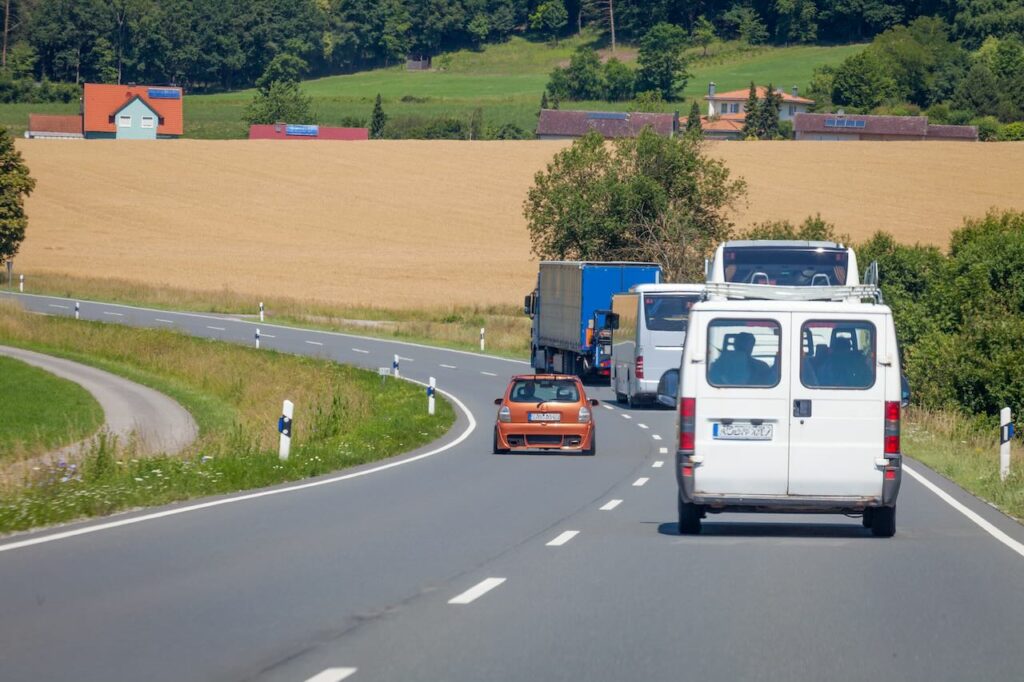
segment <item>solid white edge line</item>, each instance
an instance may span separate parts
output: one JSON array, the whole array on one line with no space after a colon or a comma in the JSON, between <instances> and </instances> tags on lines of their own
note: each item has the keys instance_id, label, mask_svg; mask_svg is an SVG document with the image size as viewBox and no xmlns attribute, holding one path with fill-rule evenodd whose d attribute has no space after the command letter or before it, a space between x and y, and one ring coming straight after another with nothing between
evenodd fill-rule
<instances>
[{"instance_id":1,"label":"solid white edge line","mask_svg":"<svg viewBox=\"0 0 1024 682\"><path fill-rule=\"evenodd\" d=\"M451 442L424 453L364 470L286 487L267 490L185 506L125 519L118 520L0 545L0 553L13 550L144 522L210 508L328 485L368 475L424 459L448 450L464 442L476 428L477 423L473 414L462 401L449 392L441 389L435 389L441 394L452 400L466 416L469 422L468 428ZM411 379L403 378L407 381L426 387L427 383Z\"/></svg>"},{"instance_id":2,"label":"solid white edge line","mask_svg":"<svg viewBox=\"0 0 1024 682\"><path fill-rule=\"evenodd\" d=\"M662 447L660 448L659 449L659 454L667 454L668 452L668 448L666 447Z\"/></svg>"},{"instance_id":3,"label":"solid white edge line","mask_svg":"<svg viewBox=\"0 0 1024 682\"><path fill-rule=\"evenodd\" d=\"M307 340L306 339L305 343L311 345L322 346L324 345L322 342Z\"/></svg>"},{"instance_id":4,"label":"solid white edge line","mask_svg":"<svg viewBox=\"0 0 1024 682\"><path fill-rule=\"evenodd\" d=\"M663 439L662 438L659 434L652 434L652 439L655 440L659 441Z\"/></svg>"},{"instance_id":5,"label":"solid white edge line","mask_svg":"<svg viewBox=\"0 0 1024 682\"><path fill-rule=\"evenodd\" d=\"M159 318L155 318L155 321L158 322L162 323L173 324L173 321L171 320Z\"/></svg>"},{"instance_id":6,"label":"solid white edge line","mask_svg":"<svg viewBox=\"0 0 1024 682\"><path fill-rule=\"evenodd\" d=\"M422 348L434 351L440 351L519 364L528 365L529 361L487 354L478 352L461 350L404 341L339 332L316 330L293 326L271 324L263 322L231 318L233 322L246 325L297 331L304 331L319 334L384 343L409 347ZM222 321L224 317L194 313L170 311L139 306L133 306L82 299L76 299L80 302L150 312L175 315L175 316ZM74 299L16 292L0 291L0 295L15 298L29 298L70 301Z\"/></svg>"},{"instance_id":7,"label":"solid white edge line","mask_svg":"<svg viewBox=\"0 0 1024 682\"><path fill-rule=\"evenodd\" d=\"M335 668L328 668L313 676L307 679L306 682L340 682L349 677L357 671L357 668L344 668L339 667Z\"/></svg>"},{"instance_id":8,"label":"solid white edge line","mask_svg":"<svg viewBox=\"0 0 1024 682\"><path fill-rule=\"evenodd\" d=\"M569 530L562 533L547 543L546 546L562 546L574 538L581 531L573 530Z\"/></svg>"},{"instance_id":9,"label":"solid white edge line","mask_svg":"<svg viewBox=\"0 0 1024 682\"><path fill-rule=\"evenodd\" d=\"M640 487L644 485L649 481L649 477L641 477L632 483L633 487Z\"/></svg>"},{"instance_id":10,"label":"solid white edge line","mask_svg":"<svg viewBox=\"0 0 1024 682\"><path fill-rule=\"evenodd\" d=\"M640 423L638 423L637 426L642 429L646 429L645 430L649 428L646 424Z\"/></svg>"},{"instance_id":11,"label":"solid white edge line","mask_svg":"<svg viewBox=\"0 0 1024 682\"><path fill-rule=\"evenodd\" d=\"M659 468L663 467L664 462L661 460L653 461L652 468Z\"/></svg>"},{"instance_id":12,"label":"solid white edge line","mask_svg":"<svg viewBox=\"0 0 1024 682\"><path fill-rule=\"evenodd\" d=\"M1024 544L1015 540L957 500L930 481L926 477L904 464L903 470L945 502L958 511L986 532L1024 558Z\"/></svg>"},{"instance_id":13,"label":"solid white edge line","mask_svg":"<svg viewBox=\"0 0 1024 682\"><path fill-rule=\"evenodd\" d=\"M463 605L471 603L488 592L505 582L507 578L498 578L492 577L485 579L476 585L448 601L449 604L459 605Z\"/></svg>"},{"instance_id":14,"label":"solid white edge line","mask_svg":"<svg viewBox=\"0 0 1024 682\"><path fill-rule=\"evenodd\" d=\"M606 504L599 508L599 510L604 511L609 511L614 509L622 503L622 499L613 499L606 503Z\"/></svg>"}]
</instances>

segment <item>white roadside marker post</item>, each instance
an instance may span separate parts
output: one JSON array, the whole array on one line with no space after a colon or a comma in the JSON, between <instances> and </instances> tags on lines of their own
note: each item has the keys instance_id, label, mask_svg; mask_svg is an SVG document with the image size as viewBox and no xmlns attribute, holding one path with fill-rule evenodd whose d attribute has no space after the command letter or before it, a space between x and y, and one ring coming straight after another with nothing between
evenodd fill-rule
<instances>
[{"instance_id":1,"label":"white roadside marker post","mask_svg":"<svg viewBox=\"0 0 1024 682\"><path fill-rule=\"evenodd\" d=\"M400 378L399 360L399 356L395 353L392 365L393 376L396 378Z\"/></svg>"},{"instance_id":2,"label":"white roadside marker post","mask_svg":"<svg viewBox=\"0 0 1024 682\"><path fill-rule=\"evenodd\" d=\"M435 415L435 403L436 381L435 377L429 377L429 384L427 388L428 404L428 415Z\"/></svg>"},{"instance_id":3,"label":"white roadside marker post","mask_svg":"<svg viewBox=\"0 0 1024 682\"><path fill-rule=\"evenodd\" d=\"M283 404L283 415L279 418L278 429L280 433L279 458L282 461L287 461L289 456L293 424L293 414L294 406L291 400L285 400Z\"/></svg>"},{"instance_id":4,"label":"white roadside marker post","mask_svg":"<svg viewBox=\"0 0 1024 682\"><path fill-rule=\"evenodd\" d=\"M480 330L480 351L484 353L485 347L485 328L482 327Z\"/></svg>"},{"instance_id":5,"label":"white roadside marker post","mask_svg":"<svg viewBox=\"0 0 1024 682\"><path fill-rule=\"evenodd\" d=\"M259 304L259 316L260 322L264 322L264 303L261 301Z\"/></svg>"},{"instance_id":6,"label":"white roadside marker post","mask_svg":"<svg viewBox=\"0 0 1024 682\"><path fill-rule=\"evenodd\" d=\"M24 292L24 274L20 274L19 277L19 292L22 293Z\"/></svg>"},{"instance_id":7,"label":"white roadside marker post","mask_svg":"<svg viewBox=\"0 0 1024 682\"><path fill-rule=\"evenodd\" d=\"M256 328L255 333L255 345L256 349L260 349L260 332L259 328Z\"/></svg>"},{"instance_id":8,"label":"white roadside marker post","mask_svg":"<svg viewBox=\"0 0 1024 682\"><path fill-rule=\"evenodd\" d=\"M78 301L77 303L76 301L74 310L75 312L75 319L78 320L80 319L80 305Z\"/></svg>"},{"instance_id":9,"label":"white roadside marker post","mask_svg":"<svg viewBox=\"0 0 1024 682\"><path fill-rule=\"evenodd\" d=\"M1010 407L1005 407L1001 409L1000 418L1001 425L1000 432L1000 477L1001 481L1005 481L1009 474L1011 453L1011 442L1015 433Z\"/></svg>"}]
</instances>

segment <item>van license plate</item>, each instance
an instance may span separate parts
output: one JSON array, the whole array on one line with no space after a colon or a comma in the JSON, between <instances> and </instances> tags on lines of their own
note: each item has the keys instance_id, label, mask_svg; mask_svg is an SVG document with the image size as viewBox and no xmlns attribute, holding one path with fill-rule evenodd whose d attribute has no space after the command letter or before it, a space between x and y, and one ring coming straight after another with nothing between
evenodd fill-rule
<instances>
[{"instance_id":1,"label":"van license plate","mask_svg":"<svg viewBox=\"0 0 1024 682\"><path fill-rule=\"evenodd\" d=\"M561 413L528 413L528 420L532 422L559 422L561 419Z\"/></svg>"},{"instance_id":2,"label":"van license plate","mask_svg":"<svg viewBox=\"0 0 1024 682\"><path fill-rule=\"evenodd\" d=\"M713 438L721 440L773 440L773 424L733 423L727 424L713 423Z\"/></svg>"}]
</instances>

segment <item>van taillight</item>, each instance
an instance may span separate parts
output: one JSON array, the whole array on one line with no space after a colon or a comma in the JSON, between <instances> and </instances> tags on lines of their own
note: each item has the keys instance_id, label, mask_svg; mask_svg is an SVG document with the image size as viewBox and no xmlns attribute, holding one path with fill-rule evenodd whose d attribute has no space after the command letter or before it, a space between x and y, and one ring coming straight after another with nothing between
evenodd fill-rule
<instances>
[{"instance_id":1,"label":"van taillight","mask_svg":"<svg viewBox=\"0 0 1024 682\"><path fill-rule=\"evenodd\" d=\"M644 379L644 360L643 356L639 356L636 358L635 371L635 378L640 379Z\"/></svg>"},{"instance_id":2,"label":"van taillight","mask_svg":"<svg viewBox=\"0 0 1024 682\"><path fill-rule=\"evenodd\" d=\"M896 455L900 454L900 403L897 401L885 401L884 447L884 454L889 455L891 454Z\"/></svg>"},{"instance_id":3,"label":"van taillight","mask_svg":"<svg viewBox=\"0 0 1024 682\"><path fill-rule=\"evenodd\" d=\"M679 450L692 452L695 448L695 426L696 400L693 398L681 398L679 404L679 414L680 418L679 423Z\"/></svg>"}]
</instances>

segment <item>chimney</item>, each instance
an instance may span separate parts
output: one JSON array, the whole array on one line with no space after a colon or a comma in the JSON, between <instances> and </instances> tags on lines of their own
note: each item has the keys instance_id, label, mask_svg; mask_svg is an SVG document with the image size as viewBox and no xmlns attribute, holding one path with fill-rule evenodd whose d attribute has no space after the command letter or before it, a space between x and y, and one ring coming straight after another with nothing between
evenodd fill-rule
<instances>
[{"instance_id":1,"label":"chimney","mask_svg":"<svg viewBox=\"0 0 1024 682\"><path fill-rule=\"evenodd\" d=\"M798 88L796 85L792 86L792 96L794 97L798 97Z\"/></svg>"},{"instance_id":2,"label":"chimney","mask_svg":"<svg viewBox=\"0 0 1024 682\"><path fill-rule=\"evenodd\" d=\"M716 84L713 82L709 82L708 89L708 97L713 98L716 93Z\"/></svg>"},{"instance_id":3,"label":"chimney","mask_svg":"<svg viewBox=\"0 0 1024 682\"><path fill-rule=\"evenodd\" d=\"M714 96L715 98L716 86L714 82L709 82L708 89L708 107L707 116L709 119L714 117L716 113L713 100Z\"/></svg>"}]
</instances>

